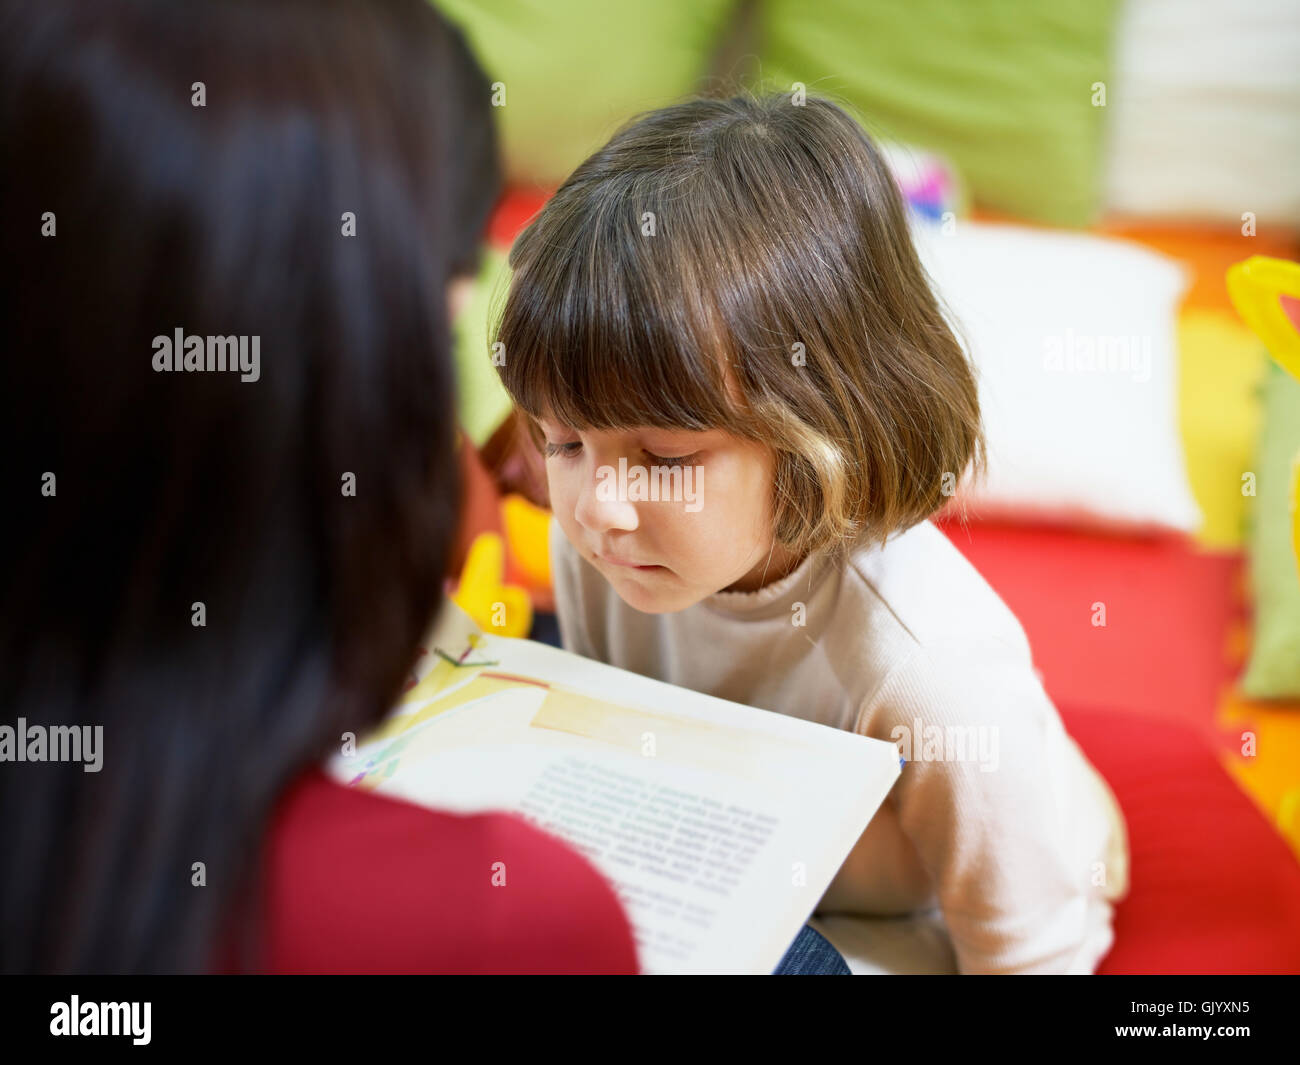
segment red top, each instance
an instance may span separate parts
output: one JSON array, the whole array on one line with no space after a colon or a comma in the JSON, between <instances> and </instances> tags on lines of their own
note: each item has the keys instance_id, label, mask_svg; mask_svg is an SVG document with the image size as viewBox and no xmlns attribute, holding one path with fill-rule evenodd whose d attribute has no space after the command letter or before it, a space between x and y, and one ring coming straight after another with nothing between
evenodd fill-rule
<instances>
[{"instance_id":1,"label":"red top","mask_svg":"<svg viewBox=\"0 0 1300 1065\"><path fill-rule=\"evenodd\" d=\"M614 890L579 852L512 814L447 814L337 783L318 769L303 774L276 804L265 856L264 909L268 973L569 973L636 974L638 968L632 931Z\"/></svg>"}]
</instances>

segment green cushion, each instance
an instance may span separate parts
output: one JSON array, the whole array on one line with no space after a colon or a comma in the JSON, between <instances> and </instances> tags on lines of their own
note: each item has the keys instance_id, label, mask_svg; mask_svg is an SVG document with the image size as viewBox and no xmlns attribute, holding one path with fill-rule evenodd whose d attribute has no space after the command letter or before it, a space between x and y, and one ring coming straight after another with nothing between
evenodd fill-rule
<instances>
[{"instance_id":1,"label":"green cushion","mask_svg":"<svg viewBox=\"0 0 1300 1065\"><path fill-rule=\"evenodd\" d=\"M1113 104L1116 87L1109 82L1118 0L912 0L906 3L862 3L858 0L765 0L759 5L763 88L790 91L793 82L803 82L809 94L824 95L851 106L873 135L942 151L957 165L980 206L1051 224L1086 225L1094 221L1101 198L1103 133L1106 107L1093 107L1093 83L1106 83L1107 104Z\"/></svg>"},{"instance_id":2,"label":"green cushion","mask_svg":"<svg viewBox=\"0 0 1300 1065\"><path fill-rule=\"evenodd\" d=\"M512 402L492 364L488 332L490 310L504 299L509 279L509 269L506 253L486 245L482 252L482 263L470 299L453 324L455 366L457 379L457 410L460 424L473 444L480 448L502 423L511 410Z\"/></svg>"},{"instance_id":3,"label":"green cushion","mask_svg":"<svg viewBox=\"0 0 1300 1065\"><path fill-rule=\"evenodd\" d=\"M641 111L658 108L696 93L735 4L731 0L621 0L614 4L582 0L437 0L434 5L461 27L491 81L505 83L505 106L497 109L509 182L520 184L558 185L581 161L604 144L622 122Z\"/></svg>"},{"instance_id":4,"label":"green cushion","mask_svg":"<svg viewBox=\"0 0 1300 1065\"><path fill-rule=\"evenodd\" d=\"M1254 606L1254 634L1247 669L1241 681L1242 692L1250 698L1300 698L1300 576L1291 540L1293 464L1300 453L1300 384L1271 360L1264 378L1263 413L1255 468L1257 496L1249 513L1247 541Z\"/></svg>"}]
</instances>

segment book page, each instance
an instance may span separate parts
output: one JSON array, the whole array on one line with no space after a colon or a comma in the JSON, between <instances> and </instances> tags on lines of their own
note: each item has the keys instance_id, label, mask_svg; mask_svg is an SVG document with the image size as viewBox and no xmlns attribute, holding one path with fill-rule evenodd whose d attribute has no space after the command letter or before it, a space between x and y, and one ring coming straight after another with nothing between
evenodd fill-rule
<instances>
[{"instance_id":1,"label":"book page","mask_svg":"<svg viewBox=\"0 0 1300 1065\"><path fill-rule=\"evenodd\" d=\"M899 775L898 753L893 745L673 687L534 642L484 635L450 602L397 709L351 758L337 757L326 767L338 780L451 812L510 811L572 844L600 870L615 889L634 929L641 966L648 973L771 973Z\"/></svg>"}]
</instances>

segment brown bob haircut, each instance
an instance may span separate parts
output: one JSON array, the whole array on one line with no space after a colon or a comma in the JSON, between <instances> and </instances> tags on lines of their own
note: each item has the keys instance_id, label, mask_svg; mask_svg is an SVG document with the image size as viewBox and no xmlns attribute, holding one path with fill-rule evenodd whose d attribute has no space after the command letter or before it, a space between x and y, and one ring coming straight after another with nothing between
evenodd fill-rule
<instances>
[{"instance_id":1,"label":"brown bob haircut","mask_svg":"<svg viewBox=\"0 0 1300 1065\"><path fill-rule=\"evenodd\" d=\"M839 556L912 527L944 506L972 459L978 476L985 468L985 446L973 369L938 304L914 250L900 193L883 158L860 124L837 104L823 98L744 94L727 99L694 99L635 117L576 169L520 235L509 254L513 274L496 335L503 346L499 374L540 446L539 415L581 431L635 428L720 429L770 445L775 450L774 529L780 543L800 553L826 549Z\"/></svg>"}]
</instances>

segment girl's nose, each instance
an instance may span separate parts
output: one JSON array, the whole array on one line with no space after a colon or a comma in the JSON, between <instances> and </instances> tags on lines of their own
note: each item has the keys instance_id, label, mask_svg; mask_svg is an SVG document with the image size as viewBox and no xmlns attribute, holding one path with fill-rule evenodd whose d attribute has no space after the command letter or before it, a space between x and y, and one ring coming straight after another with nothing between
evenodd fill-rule
<instances>
[{"instance_id":1,"label":"girl's nose","mask_svg":"<svg viewBox=\"0 0 1300 1065\"><path fill-rule=\"evenodd\" d=\"M575 508L575 519L592 533L603 534L609 531L633 531L639 526L639 520L636 504L626 498L627 493L619 482L616 468L605 466L595 467L585 478Z\"/></svg>"}]
</instances>

